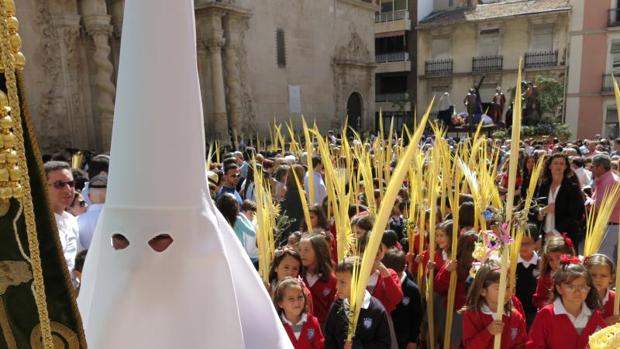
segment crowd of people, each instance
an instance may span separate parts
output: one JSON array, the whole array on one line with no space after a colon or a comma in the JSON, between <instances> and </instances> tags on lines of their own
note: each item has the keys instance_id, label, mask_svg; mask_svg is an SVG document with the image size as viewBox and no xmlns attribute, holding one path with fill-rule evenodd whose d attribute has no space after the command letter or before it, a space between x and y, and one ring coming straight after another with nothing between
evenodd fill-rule
<instances>
[{"instance_id":1,"label":"crowd of people","mask_svg":"<svg viewBox=\"0 0 620 349\"><path fill-rule=\"evenodd\" d=\"M598 253L582 258L587 216L596 213L605 193L619 182L620 140L597 139L563 142L556 139L524 140L521 145L514 203L523 203L537 159L544 158L543 172L536 185L535 202L528 217L527 229L520 245L516 268L516 284L508 284L505 303L499 305L500 267L489 263L472 269L475 261L472 255L481 238L477 229L473 196L462 192L455 208L438 197L435 222L426 214L423 230L418 223L409 221L406 214L410 208L410 192L418 183L404 181L392 209L369 280L355 331L348 331L352 277L376 222L365 191L360 187L348 212L357 253L338 261L336 227L330 205L324 170L325 161L339 161L302 152L298 154L282 149L260 149L243 145L221 152L221 162L210 161L206 174L212 199L236 235L253 264L269 263L269 279L265 286L295 348L429 348L492 348L495 334L502 334L501 348L587 348L589 336L602 328L620 322L614 310L614 283L620 204L616 204ZM109 158L106 154L92 157L80 168L71 168L70 155L61 153L45 159L50 204L55 214L65 259L78 289L81 270L101 209L105 203ZM274 234L276 243L273 261L258 260L256 216L256 185L265 185L280 210L278 225ZM499 154L495 184L504 201L509 190L509 140L487 139L485 144ZM457 275L450 343L443 343L450 281L453 271ZM430 152L436 139L430 134L419 145L422 152ZM327 139L333 149L343 145L338 133L330 133ZM453 150L468 139L447 138ZM374 189L374 205L379 208L382 194L380 189ZM396 150L387 162L393 169L399 161ZM499 307L505 307L505 316L498 320L494 315ZM432 299L424 293L430 281L434 286ZM453 225L458 225L458 240L453 244ZM265 183L257 183L255 171L261 171ZM435 246L429 246L431 229L434 233ZM305 192L308 213L301 202ZM418 250L420 240L424 240L425 250ZM303 181L303 188L297 187L296 178ZM434 315L429 325L428 307ZM454 211L458 211L458 221L453 220ZM374 188L385 188L385 182ZM457 245L456 255L450 250Z\"/></svg>"}]
</instances>

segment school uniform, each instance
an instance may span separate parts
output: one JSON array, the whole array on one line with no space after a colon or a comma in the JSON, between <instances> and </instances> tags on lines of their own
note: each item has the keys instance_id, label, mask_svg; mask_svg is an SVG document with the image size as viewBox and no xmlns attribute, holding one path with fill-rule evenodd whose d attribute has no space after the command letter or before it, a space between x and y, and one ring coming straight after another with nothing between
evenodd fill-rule
<instances>
[{"instance_id":1,"label":"school uniform","mask_svg":"<svg viewBox=\"0 0 620 349\"><path fill-rule=\"evenodd\" d=\"M379 300L383 305L388 313L389 315L403 299L403 292L400 285L400 278L396 272L393 269L387 268L390 275L385 277L382 276L379 271L376 271L370 276L367 288L371 295Z\"/></svg>"},{"instance_id":2,"label":"school uniform","mask_svg":"<svg viewBox=\"0 0 620 349\"><path fill-rule=\"evenodd\" d=\"M463 344L465 349L489 349L493 348L494 342L494 336L486 329L493 321L495 315L485 303L479 311L473 310L467 310L463 312ZM513 307L510 313L506 314L501 318L504 325L501 340L501 349L523 348L527 337L525 324L525 320L521 314Z\"/></svg>"},{"instance_id":3,"label":"school uniform","mask_svg":"<svg viewBox=\"0 0 620 349\"><path fill-rule=\"evenodd\" d=\"M438 293L444 297L444 310L447 306L447 297L449 289L450 281L450 276L451 272L447 271L445 264L437 273L434 279L434 290ZM463 307L466 301L467 289L464 281L457 279L454 307L453 311L457 311Z\"/></svg>"},{"instance_id":4,"label":"school uniform","mask_svg":"<svg viewBox=\"0 0 620 349\"><path fill-rule=\"evenodd\" d=\"M538 269L537 262L538 264L539 257L535 252L530 260L525 260L519 256L516 271L516 276L517 280L516 285L516 295L523 306L524 313L527 325L530 326L537 312L537 308L533 302L533 296L536 292Z\"/></svg>"},{"instance_id":5,"label":"school uniform","mask_svg":"<svg viewBox=\"0 0 620 349\"><path fill-rule=\"evenodd\" d=\"M532 298L532 302L535 307L539 310L548 304L552 296L553 292L553 283L550 271L545 274L539 276L537 283L535 292Z\"/></svg>"},{"instance_id":6,"label":"school uniform","mask_svg":"<svg viewBox=\"0 0 620 349\"><path fill-rule=\"evenodd\" d=\"M576 317L568 313L564 307L560 297L558 297L553 303L545 306L538 312L530 330L526 345L526 349L583 349L587 347L589 336L595 332L605 327L606 325L599 311L589 309L584 302L580 315Z\"/></svg>"},{"instance_id":7,"label":"school uniform","mask_svg":"<svg viewBox=\"0 0 620 349\"><path fill-rule=\"evenodd\" d=\"M611 290L607 290L607 292L606 296L601 299L600 301L602 308L601 309L603 319L606 319L608 317L613 316L614 305L615 301L615 292Z\"/></svg>"},{"instance_id":8,"label":"school uniform","mask_svg":"<svg viewBox=\"0 0 620 349\"><path fill-rule=\"evenodd\" d=\"M362 303L355 333L352 344L354 349L390 349L392 344L388 317L387 313L381 302L366 292ZM349 304L348 300L339 300L333 303L329 313L325 327L325 349L342 349L347 338L348 333L349 313Z\"/></svg>"},{"instance_id":9,"label":"school uniform","mask_svg":"<svg viewBox=\"0 0 620 349\"><path fill-rule=\"evenodd\" d=\"M435 308L435 317L440 325L440 333L445 330L445 322L446 318L448 294L450 282L450 273L446 268L445 263L434 278L434 289L436 293L435 295L437 300L434 304ZM457 311L465 305L467 293L467 287L464 280L457 279L454 302L452 328L451 333L452 341L454 342L462 340L462 316ZM437 303L441 301L440 305Z\"/></svg>"},{"instance_id":10,"label":"school uniform","mask_svg":"<svg viewBox=\"0 0 620 349\"><path fill-rule=\"evenodd\" d=\"M303 279L305 284L309 289L312 296L314 315L318 318L319 322L323 323L325 322L331 305L335 298L336 290L336 278L333 273L329 275L327 281L322 281L319 275L311 275L307 272Z\"/></svg>"},{"instance_id":11,"label":"school uniform","mask_svg":"<svg viewBox=\"0 0 620 349\"><path fill-rule=\"evenodd\" d=\"M448 254L444 251L439 249L435 251L434 259L435 267L434 271L435 275L441 267L445 264L448 259ZM424 250L422 253L422 263L423 273L426 273L427 265L430 258L430 254L428 250ZM413 259L411 262L411 266L410 270L412 274L417 276L418 269L418 265Z\"/></svg>"},{"instance_id":12,"label":"school uniform","mask_svg":"<svg viewBox=\"0 0 620 349\"><path fill-rule=\"evenodd\" d=\"M409 343L416 343L418 339L421 325L424 316L424 312L422 304L422 297L419 289L413 280L403 273L400 279L403 296L402 300L391 314L393 324L396 338L400 349L405 349Z\"/></svg>"},{"instance_id":13,"label":"school uniform","mask_svg":"<svg viewBox=\"0 0 620 349\"><path fill-rule=\"evenodd\" d=\"M282 313L281 317L282 323L295 349L324 349L324 337L321 331L317 317L303 313L300 322L296 324L291 323Z\"/></svg>"},{"instance_id":14,"label":"school uniform","mask_svg":"<svg viewBox=\"0 0 620 349\"><path fill-rule=\"evenodd\" d=\"M310 315L314 315L312 295L309 289L301 277L299 276L298 278L301 282L301 284L303 288L303 293L305 294L306 298L306 303L305 312L309 314ZM277 281L273 280L270 285L270 289L269 292L272 299L274 294L277 286Z\"/></svg>"}]
</instances>

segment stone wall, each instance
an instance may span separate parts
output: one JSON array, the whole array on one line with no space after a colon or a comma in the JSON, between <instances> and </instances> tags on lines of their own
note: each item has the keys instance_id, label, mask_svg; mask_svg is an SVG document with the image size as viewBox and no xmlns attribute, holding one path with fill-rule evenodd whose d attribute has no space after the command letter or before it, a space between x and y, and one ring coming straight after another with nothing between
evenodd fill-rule
<instances>
[{"instance_id":1,"label":"stone wall","mask_svg":"<svg viewBox=\"0 0 620 349\"><path fill-rule=\"evenodd\" d=\"M254 1L250 0L195 0L197 12L198 71L200 75L206 130L209 137L226 137L231 129L238 134L248 135L256 133L266 134L269 122L275 119L300 124L301 114L316 122L322 129L341 126L345 117L347 101L352 92L362 96L362 127L371 129L374 109L374 20L375 4L360 0L305 0L301 1L273 0ZM25 73L28 101L43 152L50 152L65 148L75 148L109 152L116 78L122 28L123 0L19 0L16 5L27 63ZM285 32L286 67L279 67L276 61L276 29L281 29ZM291 111L289 103L289 86L300 92L301 113Z\"/></svg>"}]
</instances>

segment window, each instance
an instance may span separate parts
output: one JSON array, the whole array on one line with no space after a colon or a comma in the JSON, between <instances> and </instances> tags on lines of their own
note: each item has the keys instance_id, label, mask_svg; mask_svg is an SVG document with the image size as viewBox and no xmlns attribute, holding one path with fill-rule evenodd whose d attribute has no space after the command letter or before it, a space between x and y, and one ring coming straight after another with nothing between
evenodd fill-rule
<instances>
[{"instance_id":1,"label":"window","mask_svg":"<svg viewBox=\"0 0 620 349\"><path fill-rule=\"evenodd\" d=\"M393 10L393 2L391 1L382 1L381 4L381 13L392 12Z\"/></svg>"},{"instance_id":2,"label":"window","mask_svg":"<svg viewBox=\"0 0 620 349\"><path fill-rule=\"evenodd\" d=\"M431 59L445 59L450 58L450 50L451 44L449 38L436 38L431 40Z\"/></svg>"},{"instance_id":3,"label":"window","mask_svg":"<svg viewBox=\"0 0 620 349\"><path fill-rule=\"evenodd\" d=\"M280 29L277 29L276 34L276 39L277 59L277 63L279 67L285 67L286 65L286 58L285 39L285 35L284 30Z\"/></svg>"},{"instance_id":4,"label":"window","mask_svg":"<svg viewBox=\"0 0 620 349\"><path fill-rule=\"evenodd\" d=\"M496 28L494 29L485 29L480 31L479 37L479 41L478 56L484 57L485 56L497 56L499 52L499 37L500 31Z\"/></svg>"},{"instance_id":5,"label":"window","mask_svg":"<svg viewBox=\"0 0 620 349\"><path fill-rule=\"evenodd\" d=\"M618 138L620 136L618 120L617 109L612 107L608 107L607 109L605 121L605 126L604 135L612 139Z\"/></svg>"},{"instance_id":6,"label":"window","mask_svg":"<svg viewBox=\"0 0 620 349\"><path fill-rule=\"evenodd\" d=\"M620 74L620 41L616 40L615 40L611 42L610 55L610 64L611 72L615 74Z\"/></svg>"},{"instance_id":7,"label":"window","mask_svg":"<svg viewBox=\"0 0 620 349\"><path fill-rule=\"evenodd\" d=\"M408 7L407 1L405 0L394 0L394 10L397 11L402 10L406 10Z\"/></svg>"},{"instance_id":8,"label":"window","mask_svg":"<svg viewBox=\"0 0 620 349\"><path fill-rule=\"evenodd\" d=\"M553 24L544 24L542 25L533 25L531 29L530 46L530 51L535 52L540 52L544 51L547 52L553 50Z\"/></svg>"}]
</instances>

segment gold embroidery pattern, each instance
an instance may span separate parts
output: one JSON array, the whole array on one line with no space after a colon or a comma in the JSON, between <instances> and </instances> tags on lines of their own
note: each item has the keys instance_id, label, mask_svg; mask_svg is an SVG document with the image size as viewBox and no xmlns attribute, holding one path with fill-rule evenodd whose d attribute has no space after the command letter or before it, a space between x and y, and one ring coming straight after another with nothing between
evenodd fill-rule
<instances>
[{"instance_id":1,"label":"gold embroidery pattern","mask_svg":"<svg viewBox=\"0 0 620 349\"><path fill-rule=\"evenodd\" d=\"M7 345L8 349L16 349L17 347L16 343L8 317L2 296L10 286L17 286L21 284L26 283L32 280L32 275L28 263L21 261L0 261L0 329Z\"/></svg>"},{"instance_id":2,"label":"gold embroidery pattern","mask_svg":"<svg viewBox=\"0 0 620 349\"><path fill-rule=\"evenodd\" d=\"M50 322L53 345L53 349L80 349L80 344L79 339L76 333L69 328L60 323L52 321ZM32 331L30 339L30 344L32 349L44 349L45 347L42 341L41 330L40 325L37 325Z\"/></svg>"},{"instance_id":3,"label":"gold embroidery pattern","mask_svg":"<svg viewBox=\"0 0 620 349\"><path fill-rule=\"evenodd\" d=\"M25 61L20 51L21 41L18 32L19 23L17 19L14 0L2 0L0 4L0 48L1 60L4 71L11 115L15 119L12 127L14 131L17 160L16 164L22 169L27 169L27 164L24 141L24 135L22 127L21 110L16 75L16 69L23 69ZM54 349L45 293L45 288L38 241L29 175L27 171L19 171L20 179L17 184L21 183L20 187L11 187L13 197L20 197L24 210L26 230L29 246L29 252L32 260L33 282L33 293L37 307L44 347L46 349Z\"/></svg>"}]
</instances>

